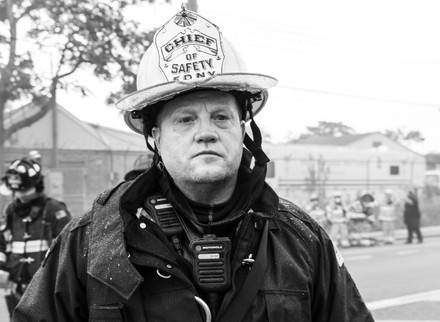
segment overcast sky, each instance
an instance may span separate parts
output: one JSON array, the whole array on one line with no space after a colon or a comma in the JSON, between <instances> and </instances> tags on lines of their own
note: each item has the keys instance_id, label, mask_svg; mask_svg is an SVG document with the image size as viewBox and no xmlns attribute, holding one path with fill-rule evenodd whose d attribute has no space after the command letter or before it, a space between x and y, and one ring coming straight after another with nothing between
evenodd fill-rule
<instances>
[{"instance_id":1,"label":"overcast sky","mask_svg":"<svg viewBox=\"0 0 440 322\"><path fill-rule=\"evenodd\" d=\"M273 0L269 1L253 0L198 0L200 14L218 26L226 37L238 48L246 62L249 72L262 73L279 79L279 85L269 92L269 101L265 108L256 118L257 123L277 141L306 132L306 126L315 125L320 121L342 122L352 127L359 133L382 131L389 129L419 130L426 139L425 143L413 147L420 152L440 151L440 1L412 0L327 1ZM148 28L159 27L179 10L181 3L173 0L171 4L147 5L139 11ZM109 116L105 122L120 125L121 120ZM102 117L88 115L90 120L103 123ZM85 113L78 109L76 113L81 117Z\"/></svg>"}]
</instances>

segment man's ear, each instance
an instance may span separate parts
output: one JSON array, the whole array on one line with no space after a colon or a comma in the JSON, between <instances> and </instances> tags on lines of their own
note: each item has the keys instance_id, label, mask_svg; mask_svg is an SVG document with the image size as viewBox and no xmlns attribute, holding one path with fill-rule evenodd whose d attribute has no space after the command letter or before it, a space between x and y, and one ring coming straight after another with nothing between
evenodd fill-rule
<instances>
[{"instance_id":1,"label":"man's ear","mask_svg":"<svg viewBox=\"0 0 440 322\"><path fill-rule=\"evenodd\" d=\"M159 128L157 127L153 127L151 131L153 139L154 139L157 150L159 155L160 155L160 148L161 150L160 143L161 133Z\"/></svg>"}]
</instances>

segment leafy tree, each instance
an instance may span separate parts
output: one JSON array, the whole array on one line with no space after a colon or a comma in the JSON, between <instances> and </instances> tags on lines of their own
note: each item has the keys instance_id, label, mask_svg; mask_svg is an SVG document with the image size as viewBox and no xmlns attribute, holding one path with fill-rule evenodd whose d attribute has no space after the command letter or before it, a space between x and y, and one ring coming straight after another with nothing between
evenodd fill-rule
<instances>
[{"instance_id":1,"label":"leafy tree","mask_svg":"<svg viewBox=\"0 0 440 322\"><path fill-rule=\"evenodd\" d=\"M298 138L288 141L294 143L308 138L314 136L338 137L346 135L356 134L355 130L351 127L340 122L335 122L319 121L317 126L307 126L307 133L300 134Z\"/></svg>"},{"instance_id":2,"label":"leafy tree","mask_svg":"<svg viewBox=\"0 0 440 322\"><path fill-rule=\"evenodd\" d=\"M440 153L429 153L425 155L426 159L426 162L427 170L431 170L440 168Z\"/></svg>"},{"instance_id":3,"label":"leafy tree","mask_svg":"<svg viewBox=\"0 0 440 322\"><path fill-rule=\"evenodd\" d=\"M312 135L325 136L330 136L334 137L346 135L355 134L355 131L351 127L346 125L341 122L335 122L319 121L318 125L316 126L308 126L307 129Z\"/></svg>"},{"instance_id":4,"label":"leafy tree","mask_svg":"<svg viewBox=\"0 0 440 322\"><path fill-rule=\"evenodd\" d=\"M305 178L306 185L306 189L309 193L316 192L318 196L321 203L325 200L326 184L328 180L330 173L330 167L326 163L322 155L320 153L316 159L313 155L309 155L309 159L308 172ZM320 205L323 206L323 204Z\"/></svg>"},{"instance_id":5,"label":"leafy tree","mask_svg":"<svg viewBox=\"0 0 440 322\"><path fill-rule=\"evenodd\" d=\"M104 1L88 0L67 0L63 1L49 0L0 0L0 173L3 173L4 157L4 143L15 132L24 127L28 126L42 117L55 105L57 90L70 86L69 77L80 69L86 67L90 68L95 76L105 80L122 79L122 91L110 94L109 101L115 100L123 94L135 90L135 67L140 61L140 57L151 43L153 32L142 32L138 23L125 17L124 10L138 1L134 0L108 0ZM37 113L29 118L24 118L12 123L5 124L6 113L19 103L27 102L31 101L39 108ZM53 65L52 72L40 73L36 67L38 60L38 54L42 51L50 51ZM84 95L88 90L81 84L74 84Z\"/></svg>"},{"instance_id":6,"label":"leafy tree","mask_svg":"<svg viewBox=\"0 0 440 322\"><path fill-rule=\"evenodd\" d=\"M401 141L414 142L420 142L424 141L424 140L423 136L420 131L413 130L407 131L402 130L401 128L398 128L394 130L386 130L384 134L390 138L396 141L403 142Z\"/></svg>"}]
</instances>

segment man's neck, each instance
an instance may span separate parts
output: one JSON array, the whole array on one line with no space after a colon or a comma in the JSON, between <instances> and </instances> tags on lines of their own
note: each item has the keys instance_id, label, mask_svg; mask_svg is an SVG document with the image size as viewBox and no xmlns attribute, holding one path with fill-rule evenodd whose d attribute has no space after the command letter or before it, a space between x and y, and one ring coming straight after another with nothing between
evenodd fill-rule
<instances>
[{"instance_id":1,"label":"man's neck","mask_svg":"<svg viewBox=\"0 0 440 322\"><path fill-rule=\"evenodd\" d=\"M36 199L42 195L42 193L35 190L35 188L33 188L26 191L20 191L16 192L15 196L22 202L24 203L29 202L32 200Z\"/></svg>"},{"instance_id":2,"label":"man's neck","mask_svg":"<svg viewBox=\"0 0 440 322\"><path fill-rule=\"evenodd\" d=\"M224 203L230 199L234 191L236 183L236 179L227 182L205 183L183 183L175 182L176 186L182 191L186 198L198 203L208 205L215 205Z\"/></svg>"}]
</instances>

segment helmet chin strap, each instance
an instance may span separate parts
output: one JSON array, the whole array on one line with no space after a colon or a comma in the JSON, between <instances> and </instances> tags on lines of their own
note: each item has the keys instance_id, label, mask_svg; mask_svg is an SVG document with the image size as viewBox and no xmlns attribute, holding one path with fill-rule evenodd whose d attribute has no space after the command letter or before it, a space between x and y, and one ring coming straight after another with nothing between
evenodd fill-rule
<instances>
[{"instance_id":1,"label":"helmet chin strap","mask_svg":"<svg viewBox=\"0 0 440 322\"><path fill-rule=\"evenodd\" d=\"M15 191L15 196L23 202L27 202L34 199L40 195L41 194L37 192L35 187L32 187L24 191Z\"/></svg>"},{"instance_id":2,"label":"helmet chin strap","mask_svg":"<svg viewBox=\"0 0 440 322\"><path fill-rule=\"evenodd\" d=\"M270 160L262 149L262 137L261 132L254 119L252 109L252 98L246 99L246 109L250 116L250 126L252 131L253 141L247 133L245 134L244 143L247 149L251 152L255 159L255 164L258 166L265 166Z\"/></svg>"}]
</instances>

